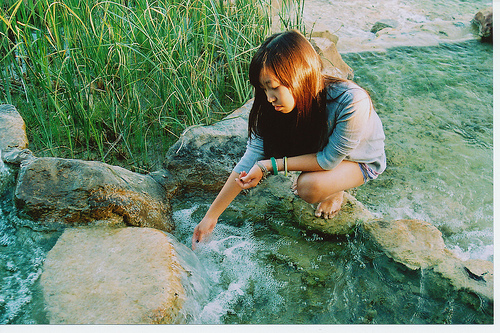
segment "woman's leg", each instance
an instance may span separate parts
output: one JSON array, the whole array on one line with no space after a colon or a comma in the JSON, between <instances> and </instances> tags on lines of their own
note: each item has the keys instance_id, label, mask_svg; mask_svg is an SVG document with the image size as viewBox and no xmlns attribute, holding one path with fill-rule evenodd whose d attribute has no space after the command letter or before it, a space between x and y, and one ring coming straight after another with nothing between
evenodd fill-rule
<instances>
[{"instance_id":1,"label":"woman's leg","mask_svg":"<svg viewBox=\"0 0 500 333\"><path fill-rule=\"evenodd\" d=\"M338 166L331 170L314 172L304 172L298 177L296 189L299 196L307 202L312 204L319 203L315 213L317 217L332 218L340 209L343 198L343 191L352 188L360 186L364 183L363 175L358 163L349 161L342 161Z\"/></svg>"}]
</instances>

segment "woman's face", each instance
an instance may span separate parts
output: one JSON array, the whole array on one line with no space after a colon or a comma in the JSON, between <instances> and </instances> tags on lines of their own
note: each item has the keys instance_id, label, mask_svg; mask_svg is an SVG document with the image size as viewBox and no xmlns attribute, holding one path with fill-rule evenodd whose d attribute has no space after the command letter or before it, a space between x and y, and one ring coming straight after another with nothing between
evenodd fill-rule
<instances>
[{"instance_id":1,"label":"woman's face","mask_svg":"<svg viewBox=\"0 0 500 333\"><path fill-rule=\"evenodd\" d=\"M263 69L260 74L259 78L260 86L264 91L267 97L268 102L272 104L276 111L284 113L288 113L292 111L295 107L295 100L289 88L281 84L281 83L271 71Z\"/></svg>"}]
</instances>

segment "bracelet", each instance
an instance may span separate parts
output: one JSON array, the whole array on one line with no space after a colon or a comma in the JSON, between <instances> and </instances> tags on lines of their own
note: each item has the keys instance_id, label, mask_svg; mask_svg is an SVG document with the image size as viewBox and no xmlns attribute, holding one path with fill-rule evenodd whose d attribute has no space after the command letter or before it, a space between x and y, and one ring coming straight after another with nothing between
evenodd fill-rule
<instances>
[{"instance_id":1,"label":"bracelet","mask_svg":"<svg viewBox=\"0 0 500 333\"><path fill-rule=\"evenodd\" d=\"M276 161L274 157L271 157L271 161L273 170L273 174L276 175L278 175L278 169Z\"/></svg>"},{"instance_id":2,"label":"bracelet","mask_svg":"<svg viewBox=\"0 0 500 333\"><path fill-rule=\"evenodd\" d=\"M284 172L285 176L288 176L288 159L286 156L283 158L284 164Z\"/></svg>"},{"instance_id":3,"label":"bracelet","mask_svg":"<svg viewBox=\"0 0 500 333\"><path fill-rule=\"evenodd\" d=\"M256 163L256 165L261 169L262 175L263 173L262 179L266 179L270 172L268 171L266 167L262 165L258 160Z\"/></svg>"}]
</instances>

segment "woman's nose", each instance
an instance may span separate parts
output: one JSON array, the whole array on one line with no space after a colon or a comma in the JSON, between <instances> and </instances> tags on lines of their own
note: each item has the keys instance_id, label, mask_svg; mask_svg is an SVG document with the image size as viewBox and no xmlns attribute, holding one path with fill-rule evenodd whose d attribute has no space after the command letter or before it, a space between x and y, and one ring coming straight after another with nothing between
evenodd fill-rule
<instances>
[{"instance_id":1,"label":"woman's nose","mask_svg":"<svg viewBox=\"0 0 500 333\"><path fill-rule=\"evenodd\" d=\"M266 94L268 102L272 103L273 102L277 99L276 98L271 92L266 92Z\"/></svg>"}]
</instances>

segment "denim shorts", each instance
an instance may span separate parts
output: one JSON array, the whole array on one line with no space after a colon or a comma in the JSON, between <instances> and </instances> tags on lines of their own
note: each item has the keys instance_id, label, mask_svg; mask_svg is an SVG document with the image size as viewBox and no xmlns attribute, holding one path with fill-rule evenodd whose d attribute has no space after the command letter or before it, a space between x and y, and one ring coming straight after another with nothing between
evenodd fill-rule
<instances>
[{"instance_id":1,"label":"denim shorts","mask_svg":"<svg viewBox=\"0 0 500 333\"><path fill-rule=\"evenodd\" d=\"M378 177L379 173L378 173L373 170L365 163L358 163L358 165L359 165L363 175L364 183L365 183Z\"/></svg>"}]
</instances>

